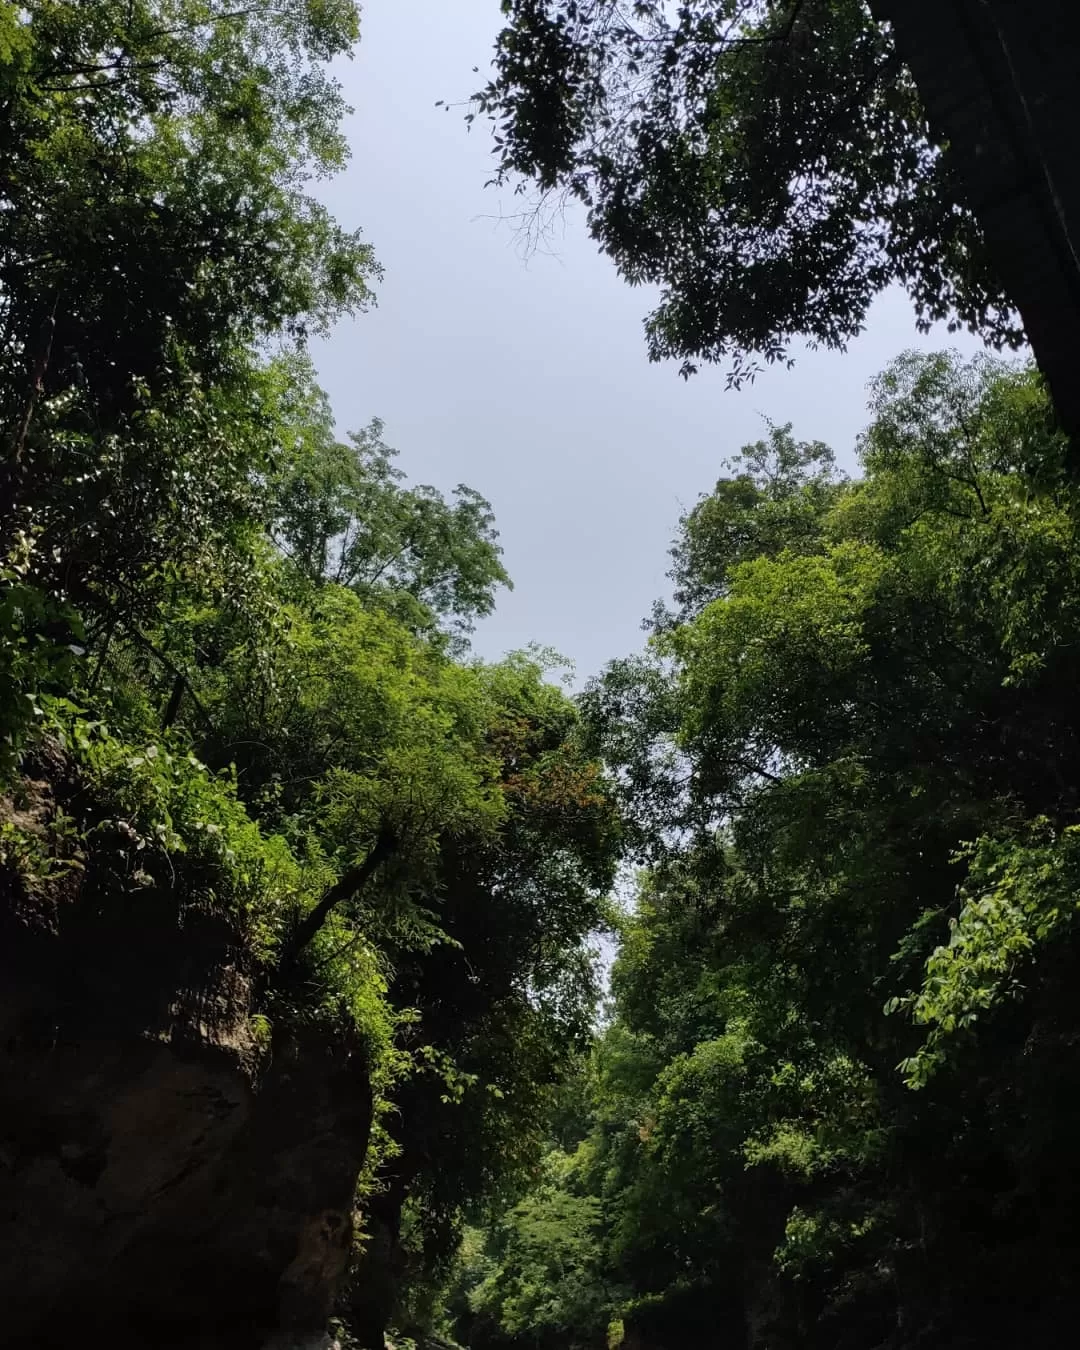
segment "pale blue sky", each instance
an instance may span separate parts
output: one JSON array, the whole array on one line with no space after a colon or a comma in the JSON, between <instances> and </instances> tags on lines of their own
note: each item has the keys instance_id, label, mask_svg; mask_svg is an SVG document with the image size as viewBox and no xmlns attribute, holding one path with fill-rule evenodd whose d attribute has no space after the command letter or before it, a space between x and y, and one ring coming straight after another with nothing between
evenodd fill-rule
<instances>
[{"instance_id":1,"label":"pale blue sky","mask_svg":"<svg viewBox=\"0 0 1080 1350\"><path fill-rule=\"evenodd\" d=\"M486 126L467 132L459 109L443 112L434 103L463 98L479 85L499 19L499 0L366 0L361 49L341 73L354 114L348 121L351 165L321 193L345 225L362 228L386 270L376 310L340 327L313 352L342 432L379 416L409 478L447 489L465 481L492 500L515 590L500 595L497 613L480 627L473 646L489 658L536 640L573 658L580 681L641 644L640 621L666 587L667 550L681 510L716 481L721 460L763 432L760 414L793 424L798 437L823 439L852 467L855 437L865 421L865 383L906 346L954 346L973 351L972 338L918 335L906 297L891 294L876 304L866 332L846 353L801 353L794 370L771 370L742 392L725 391L723 372L705 370L689 382L646 360L641 324L650 296L625 286L573 217L548 254L524 261L514 231L495 218L518 208L513 195L483 188L492 166Z\"/></svg>"}]
</instances>

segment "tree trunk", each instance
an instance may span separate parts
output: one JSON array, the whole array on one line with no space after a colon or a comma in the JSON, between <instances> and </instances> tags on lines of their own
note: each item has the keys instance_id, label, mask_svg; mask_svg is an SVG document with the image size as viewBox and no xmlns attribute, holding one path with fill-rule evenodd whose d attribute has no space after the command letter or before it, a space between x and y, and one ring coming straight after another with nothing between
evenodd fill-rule
<instances>
[{"instance_id":1,"label":"tree trunk","mask_svg":"<svg viewBox=\"0 0 1080 1350\"><path fill-rule=\"evenodd\" d=\"M399 1174L384 1179L384 1190L370 1197L361 1219L367 1238L363 1254L351 1274L351 1290L344 1313L351 1332L362 1350L382 1350L386 1332L398 1303L406 1258L401 1247L401 1215L408 1189L406 1176Z\"/></svg>"}]
</instances>

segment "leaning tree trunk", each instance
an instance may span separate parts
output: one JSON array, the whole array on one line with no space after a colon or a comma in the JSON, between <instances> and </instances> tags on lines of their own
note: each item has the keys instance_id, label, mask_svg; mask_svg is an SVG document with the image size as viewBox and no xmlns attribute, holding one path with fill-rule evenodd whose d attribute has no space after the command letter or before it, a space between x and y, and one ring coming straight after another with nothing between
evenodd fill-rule
<instances>
[{"instance_id":1,"label":"leaning tree trunk","mask_svg":"<svg viewBox=\"0 0 1080 1350\"><path fill-rule=\"evenodd\" d=\"M1061 423L1073 441L1073 468L1080 471L1080 386L1076 360L1080 337L1080 169L1075 137L1080 123L1080 2L1076 0L869 0L874 16L893 25L900 54L913 74L934 133L947 146L968 202L980 223L1003 282L1020 315L1039 366L1047 380Z\"/></svg>"}]
</instances>

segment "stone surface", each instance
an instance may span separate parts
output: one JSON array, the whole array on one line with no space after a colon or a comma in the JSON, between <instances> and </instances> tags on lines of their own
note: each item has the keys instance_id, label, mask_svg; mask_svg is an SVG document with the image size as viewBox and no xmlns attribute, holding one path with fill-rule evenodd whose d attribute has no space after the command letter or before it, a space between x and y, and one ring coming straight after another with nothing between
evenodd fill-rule
<instances>
[{"instance_id":1,"label":"stone surface","mask_svg":"<svg viewBox=\"0 0 1080 1350\"><path fill-rule=\"evenodd\" d=\"M1067 0L869 0L872 13L893 25L900 55L911 70L935 135L946 145L963 194L981 226L995 266L1021 318L1039 366L1046 377L1063 425L1073 440L1073 469L1080 469L1080 382L1076 377L1076 334L1080 316L1080 174L1077 170L1074 131L1080 112L1080 87L1075 76L1080 41L1080 5Z\"/></svg>"},{"instance_id":2,"label":"stone surface","mask_svg":"<svg viewBox=\"0 0 1080 1350\"><path fill-rule=\"evenodd\" d=\"M4 1344L44 1349L106 1343L113 1350L259 1350L269 1344L306 1350L332 1344L324 1332L351 1243L351 1206L371 1124L371 1093L360 1045L313 1030L300 1038L279 1033L261 1054L249 1029L252 985L239 935L220 921L180 912L171 897L145 892L120 898L95 893L92 875L53 893L28 896L15 878L0 871L0 1300Z\"/></svg>"}]
</instances>

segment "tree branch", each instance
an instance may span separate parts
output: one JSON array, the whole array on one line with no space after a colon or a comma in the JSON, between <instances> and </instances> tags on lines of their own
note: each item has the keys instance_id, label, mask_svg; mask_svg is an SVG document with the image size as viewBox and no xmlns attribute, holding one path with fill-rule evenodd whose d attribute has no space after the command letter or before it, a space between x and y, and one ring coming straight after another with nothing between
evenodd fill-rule
<instances>
[{"instance_id":1,"label":"tree branch","mask_svg":"<svg viewBox=\"0 0 1080 1350\"><path fill-rule=\"evenodd\" d=\"M759 776L773 784L782 785L784 780L779 776L748 760L738 757L732 757L730 761L738 767L748 772Z\"/></svg>"},{"instance_id":2,"label":"tree branch","mask_svg":"<svg viewBox=\"0 0 1080 1350\"><path fill-rule=\"evenodd\" d=\"M213 722L207 710L191 686L189 677L166 655L160 651L136 626L132 625L127 628L127 633L150 654L174 677L174 681L180 682L207 727L213 727ZM179 701L175 696L175 684L173 695L170 699L170 707L175 700L176 705L171 712L173 718L179 709ZM164 723L166 728L170 723L171 718Z\"/></svg>"},{"instance_id":3,"label":"tree branch","mask_svg":"<svg viewBox=\"0 0 1080 1350\"><path fill-rule=\"evenodd\" d=\"M363 862L346 872L322 897L313 909L304 916L283 948L276 967L276 981L281 982L291 974L303 952L323 926L334 909L340 904L360 894L379 868L396 850L397 842L391 830L384 826Z\"/></svg>"}]
</instances>

